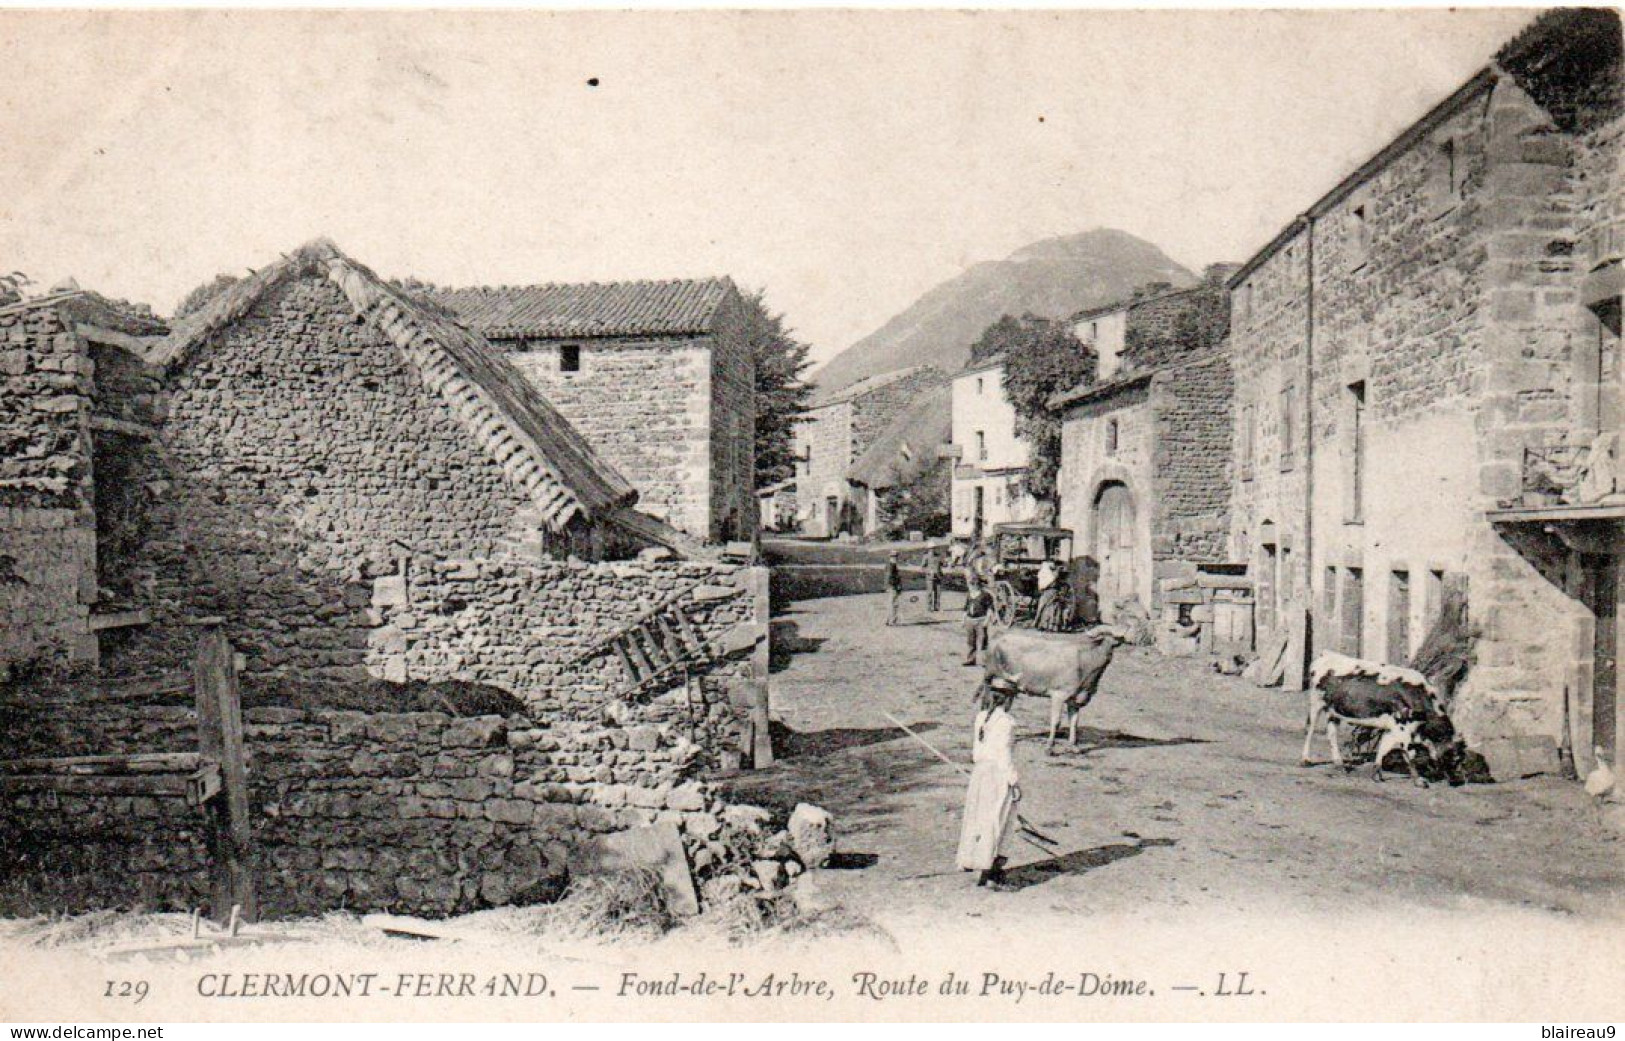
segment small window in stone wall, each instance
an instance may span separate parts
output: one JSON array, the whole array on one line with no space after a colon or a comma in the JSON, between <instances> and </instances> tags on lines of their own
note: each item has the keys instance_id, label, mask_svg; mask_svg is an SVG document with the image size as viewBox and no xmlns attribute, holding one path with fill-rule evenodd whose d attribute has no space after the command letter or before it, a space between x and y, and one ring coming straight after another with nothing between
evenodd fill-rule
<instances>
[{"instance_id":1,"label":"small window in stone wall","mask_svg":"<svg viewBox=\"0 0 1625 1041\"><path fill-rule=\"evenodd\" d=\"M1370 203L1363 200L1349 210L1348 244L1352 267L1357 269L1365 265L1368 260L1371 240Z\"/></svg>"},{"instance_id":2,"label":"small window in stone wall","mask_svg":"<svg viewBox=\"0 0 1625 1041\"><path fill-rule=\"evenodd\" d=\"M1105 431L1105 454L1112 455L1117 454L1119 442L1119 423L1116 417L1108 420Z\"/></svg>"},{"instance_id":3,"label":"small window in stone wall","mask_svg":"<svg viewBox=\"0 0 1625 1041\"><path fill-rule=\"evenodd\" d=\"M562 344L560 348L560 371L567 373L579 372L581 367L581 349L579 344Z\"/></svg>"}]
</instances>

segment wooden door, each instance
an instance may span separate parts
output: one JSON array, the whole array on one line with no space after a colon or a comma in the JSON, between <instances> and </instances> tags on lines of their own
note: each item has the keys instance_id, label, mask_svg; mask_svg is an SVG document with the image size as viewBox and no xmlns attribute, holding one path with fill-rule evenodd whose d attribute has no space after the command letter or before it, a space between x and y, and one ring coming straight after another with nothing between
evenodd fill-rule
<instances>
[{"instance_id":1,"label":"wooden door","mask_svg":"<svg viewBox=\"0 0 1625 1041\"><path fill-rule=\"evenodd\" d=\"M1103 608L1138 594L1135 552L1135 509L1127 486L1113 482L1103 487L1094 504L1094 554L1100 565L1099 595Z\"/></svg>"}]
</instances>

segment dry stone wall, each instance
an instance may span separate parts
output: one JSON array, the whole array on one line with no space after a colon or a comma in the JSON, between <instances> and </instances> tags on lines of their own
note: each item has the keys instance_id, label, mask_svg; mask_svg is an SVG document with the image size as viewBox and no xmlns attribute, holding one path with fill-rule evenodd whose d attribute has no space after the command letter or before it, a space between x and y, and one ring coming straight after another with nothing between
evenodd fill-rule
<instances>
[{"instance_id":1,"label":"dry stone wall","mask_svg":"<svg viewBox=\"0 0 1625 1041\"><path fill-rule=\"evenodd\" d=\"M386 576L374 582L369 617L378 623L368 636L371 671L392 680L462 678L510 689L545 716L598 719L630 683L621 661L603 642L651 609L667 603L682 604L685 614L721 660L704 670L702 701L695 703L680 674L669 677L657 699L634 709L656 721L676 720L695 727L709 764L719 765L723 751L740 746L741 713L729 699L751 673L749 657L730 658L726 652L733 640L765 639L766 609L753 595L753 568L705 563L668 561L600 564L426 560L410 565L406 576Z\"/></svg>"},{"instance_id":2,"label":"dry stone wall","mask_svg":"<svg viewBox=\"0 0 1625 1041\"><path fill-rule=\"evenodd\" d=\"M898 417L910 407L922 392L945 382L945 375L935 368L925 367L889 382L854 400L852 404L851 458L843 467L862 456Z\"/></svg>"},{"instance_id":3,"label":"dry stone wall","mask_svg":"<svg viewBox=\"0 0 1625 1041\"><path fill-rule=\"evenodd\" d=\"M678 826L696 873L704 877L728 858L724 832L732 813L695 775L700 752L680 727L496 716L455 719L438 713L367 713L266 708L244 713L256 882L263 913L276 918L342 908L440 915L556 895L565 874L596 835L659 822ZM12 793L0 800L0 848L6 861L0 900L8 914L118 907L185 911L206 903L209 870L199 813L177 799ZM83 707L45 712L13 706L2 709L8 756L196 750L195 716L185 708Z\"/></svg>"},{"instance_id":4,"label":"dry stone wall","mask_svg":"<svg viewBox=\"0 0 1625 1041\"><path fill-rule=\"evenodd\" d=\"M97 596L90 423L94 368L85 344L56 307L22 305L0 311L0 664L39 661L95 660L95 642L88 629L88 616Z\"/></svg>"}]
</instances>

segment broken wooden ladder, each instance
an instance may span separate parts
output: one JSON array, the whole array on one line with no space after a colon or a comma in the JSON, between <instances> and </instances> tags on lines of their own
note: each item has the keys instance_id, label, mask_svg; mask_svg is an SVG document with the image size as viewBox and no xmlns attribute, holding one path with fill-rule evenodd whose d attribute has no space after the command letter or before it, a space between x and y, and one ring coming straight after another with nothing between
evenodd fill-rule
<instances>
[{"instance_id":1,"label":"broken wooden ladder","mask_svg":"<svg viewBox=\"0 0 1625 1041\"><path fill-rule=\"evenodd\" d=\"M687 614L687 604L671 602L644 614L606 641L606 645L616 653L625 671L628 682L614 693L617 698L631 698L643 693L661 681L686 677L687 670L707 664L714 656L711 646Z\"/></svg>"}]
</instances>

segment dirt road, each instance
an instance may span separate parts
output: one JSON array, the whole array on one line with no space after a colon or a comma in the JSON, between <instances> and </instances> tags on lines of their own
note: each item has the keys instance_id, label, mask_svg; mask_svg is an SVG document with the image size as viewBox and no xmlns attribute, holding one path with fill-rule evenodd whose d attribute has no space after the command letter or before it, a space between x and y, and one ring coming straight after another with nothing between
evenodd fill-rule
<instances>
[{"instance_id":1,"label":"dirt road","mask_svg":"<svg viewBox=\"0 0 1625 1041\"><path fill-rule=\"evenodd\" d=\"M960 667L959 593L946 596L942 616L927 616L921 594L910 594L903 627L886 628L883 596L828 597L786 605L775 623L774 703L780 764L740 780L737 790L763 803L817 802L835 814L842 833L843 869L822 873L825 887L851 907L882 918L941 916L945 911L988 917L1165 909L1228 913L1424 908L1524 909L1583 915L1620 912L1625 891L1625 845L1601 826L1579 785L1547 777L1493 785L1418 790L1401 777L1378 784L1364 770L1346 776L1328 766L1300 769L1301 697L1205 671L1197 663L1121 649L1080 729L1081 747L1044 754L1047 704L1028 697L1016 707L1024 732L1017 751L1028 819L1061 843L1058 857L1019 843L1010 850L1016 893L982 891L952 865L964 780L886 721L890 711L959 761L968 761L973 669Z\"/></svg>"}]
</instances>

